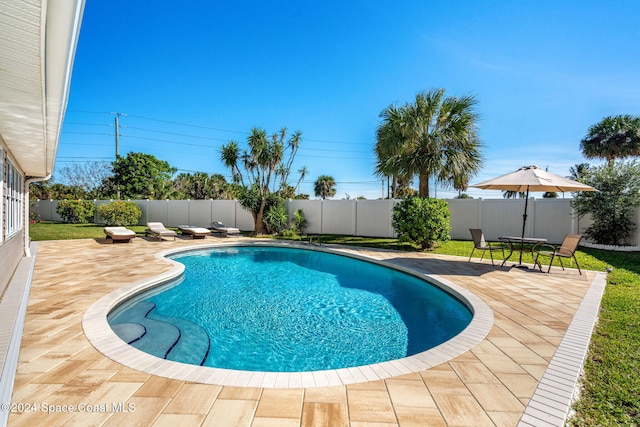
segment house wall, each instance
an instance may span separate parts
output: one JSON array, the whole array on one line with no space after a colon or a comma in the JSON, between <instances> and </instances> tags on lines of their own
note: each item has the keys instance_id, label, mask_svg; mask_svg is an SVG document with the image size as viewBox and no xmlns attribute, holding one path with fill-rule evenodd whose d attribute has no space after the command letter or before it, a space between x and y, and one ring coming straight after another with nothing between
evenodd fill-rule
<instances>
[{"instance_id":1,"label":"house wall","mask_svg":"<svg viewBox=\"0 0 640 427\"><path fill-rule=\"evenodd\" d=\"M17 266L24 254L23 247L24 229L3 241L0 245L0 300Z\"/></svg>"},{"instance_id":2,"label":"house wall","mask_svg":"<svg viewBox=\"0 0 640 427\"><path fill-rule=\"evenodd\" d=\"M9 234L9 213L8 200L9 194L12 194L9 188L9 176L10 170L13 171L14 181L18 173L17 181L22 180L21 188L24 188L24 178L15 161L11 158L8 150L4 145L0 136L0 302L10 279L24 254L24 221L21 221L21 228L17 229L15 225L13 230ZM13 222L15 223L16 214L22 216L24 212L16 212L16 206L14 202L13 209ZM24 201L20 210L24 209ZM9 169L9 162L13 166Z\"/></svg>"}]
</instances>

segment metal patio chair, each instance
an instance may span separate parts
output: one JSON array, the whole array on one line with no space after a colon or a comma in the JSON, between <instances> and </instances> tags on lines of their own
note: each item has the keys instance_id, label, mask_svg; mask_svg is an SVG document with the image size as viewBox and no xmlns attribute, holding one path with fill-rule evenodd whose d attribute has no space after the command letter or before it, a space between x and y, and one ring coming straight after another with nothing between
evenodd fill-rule
<instances>
[{"instance_id":1,"label":"metal patio chair","mask_svg":"<svg viewBox=\"0 0 640 427\"><path fill-rule=\"evenodd\" d=\"M540 246L540 250L537 251L536 260L542 272L541 264L537 260L540 255L551 257L547 273L549 273L553 262L554 258L558 257L561 266L564 271L564 267L562 262L562 258L573 258L580 274L582 274L577 260L575 256L578 246L583 236L579 234L567 234L564 239L561 245L556 247L545 244ZM549 248L551 250L542 250L545 248Z\"/></svg>"},{"instance_id":2,"label":"metal patio chair","mask_svg":"<svg viewBox=\"0 0 640 427\"><path fill-rule=\"evenodd\" d=\"M486 241L481 229L469 229L471 233L473 240L474 246L471 253L468 261L470 261L475 250L477 249L482 251L480 260L482 260L486 251L489 251L491 259L492 265L495 265L492 253L495 251L501 251L504 259L504 246L500 243L494 242L496 243L488 242Z\"/></svg>"}]
</instances>

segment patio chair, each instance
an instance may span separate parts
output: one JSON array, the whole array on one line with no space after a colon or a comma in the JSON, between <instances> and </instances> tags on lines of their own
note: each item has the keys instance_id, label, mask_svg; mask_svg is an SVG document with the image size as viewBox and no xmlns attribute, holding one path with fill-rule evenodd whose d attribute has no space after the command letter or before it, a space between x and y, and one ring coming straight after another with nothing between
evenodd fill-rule
<instances>
[{"instance_id":1,"label":"patio chair","mask_svg":"<svg viewBox=\"0 0 640 427\"><path fill-rule=\"evenodd\" d=\"M492 253L495 251L501 251L504 259L504 246L499 243L491 243L486 241L481 229L470 229L471 234L473 239L474 246L471 253L468 261L470 261L473 254L476 249L483 251L480 259L482 260L486 251L489 251L491 259L492 265L495 265Z\"/></svg>"},{"instance_id":2,"label":"patio chair","mask_svg":"<svg viewBox=\"0 0 640 427\"><path fill-rule=\"evenodd\" d=\"M104 230L107 239L111 239L113 243L120 241L125 242L129 242L136 237L136 233L131 230L121 226L113 226L111 227L105 227Z\"/></svg>"},{"instance_id":3,"label":"patio chair","mask_svg":"<svg viewBox=\"0 0 640 427\"><path fill-rule=\"evenodd\" d=\"M240 234L240 230L238 228L230 227L225 226L224 224L218 221L215 221L210 224L210 228L214 231L219 232L224 236L233 235L238 235Z\"/></svg>"},{"instance_id":4,"label":"patio chair","mask_svg":"<svg viewBox=\"0 0 640 427\"><path fill-rule=\"evenodd\" d=\"M158 240L162 240L163 237L173 237L174 242L175 241L177 234L175 231L167 229L161 222L149 222L145 231L145 236L151 235L158 238Z\"/></svg>"},{"instance_id":5,"label":"patio chair","mask_svg":"<svg viewBox=\"0 0 640 427\"><path fill-rule=\"evenodd\" d=\"M562 258L573 258L580 274L582 274L575 253L583 236L579 234L566 234L561 245L556 247L554 246L545 244L540 246L540 250L537 251L536 260L542 272L542 267L537 258L541 255L551 257L547 273L549 273L555 257L557 257L563 270L565 269L562 262ZM550 250L543 250L547 248Z\"/></svg>"}]
</instances>

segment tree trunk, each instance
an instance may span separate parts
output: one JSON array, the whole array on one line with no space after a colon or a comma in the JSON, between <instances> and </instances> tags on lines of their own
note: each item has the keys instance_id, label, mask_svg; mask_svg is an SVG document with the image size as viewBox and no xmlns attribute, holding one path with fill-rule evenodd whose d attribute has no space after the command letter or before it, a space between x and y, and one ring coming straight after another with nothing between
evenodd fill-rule
<instances>
[{"instance_id":1,"label":"tree trunk","mask_svg":"<svg viewBox=\"0 0 640 427\"><path fill-rule=\"evenodd\" d=\"M396 195L397 191L398 181L397 175L394 174L392 177L391 194L391 198L394 199L396 198L397 194Z\"/></svg>"},{"instance_id":2,"label":"tree trunk","mask_svg":"<svg viewBox=\"0 0 640 427\"><path fill-rule=\"evenodd\" d=\"M261 202L258 212L253 212L254 222L254 230L253 235L259 235L266 234L267 232L266 228L263 221L264 211L266 205L266 201L264 198Z\"/></svg>"},{"instance_id":3,"label":"tree trunk","mask_svg":"<svg viewBox=\"0 0 640 427\"><path fill-rule=\"evenodd\" d=\"M430 175L427 173L422 173L422 171L419 175L419 196L428 198L429 196L429 181Z\"/></svg>"}]
</instances>

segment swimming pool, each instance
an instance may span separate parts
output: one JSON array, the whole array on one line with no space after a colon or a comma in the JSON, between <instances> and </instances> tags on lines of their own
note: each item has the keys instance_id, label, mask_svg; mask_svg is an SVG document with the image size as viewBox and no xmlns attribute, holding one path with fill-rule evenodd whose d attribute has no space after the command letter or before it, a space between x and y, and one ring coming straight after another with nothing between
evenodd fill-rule
<instances>
[{"instance_id":1,"label":"swimming pool","mask_svg":"<svg viewBox=\"0 0 640 427\"><path fill-rule=\"evenodd\" d=\"M317 250L277 247L235 246L177 253L170 257L186 266L183 278L153 290L151 295L142 294L109 313L109 323L122 339L158 357L184 363L246 371L291 372L336 369L375 364L419 354L450 339L462 331L472 319L472 312L461 300L415 276L369 262Z\"/></svg>"}]
</instances>

